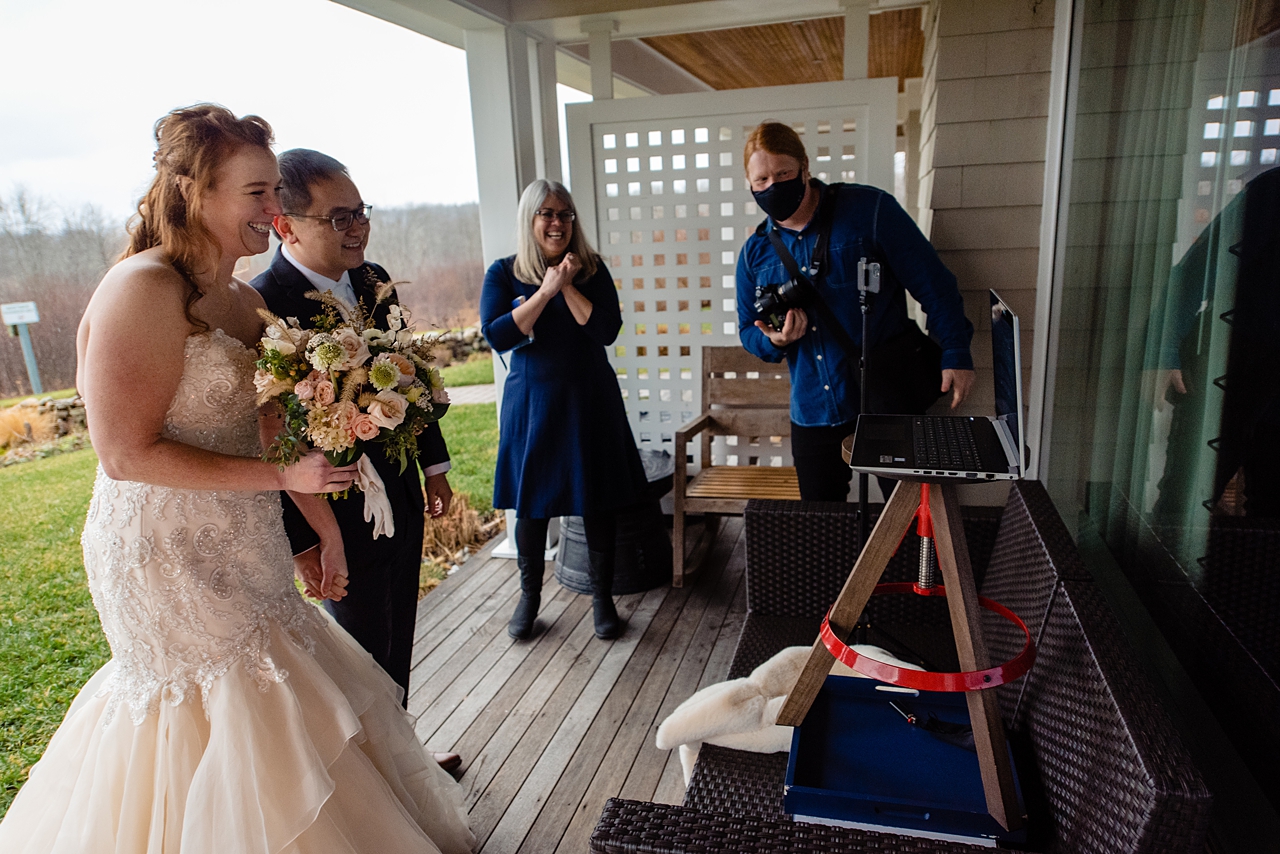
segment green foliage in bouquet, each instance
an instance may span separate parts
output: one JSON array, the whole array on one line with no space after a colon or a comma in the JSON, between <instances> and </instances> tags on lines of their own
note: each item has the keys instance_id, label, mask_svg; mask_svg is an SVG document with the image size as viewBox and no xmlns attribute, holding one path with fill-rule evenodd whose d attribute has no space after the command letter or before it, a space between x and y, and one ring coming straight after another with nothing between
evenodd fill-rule
<instances>
[{"instance_id":1,"label":"green foliage in bouquet","mask_svg":"<svg viewBox=\"0 0 1280 854\"><path fill-rule=\"evenodd\" d=\"M398 459L403 472L417 452L417 434L444 415L449 405L439 370L432 365L435 337L415 335L407 312L394 302L388 309L388 330L378 330L363 303L351 310L328 293L312 291L306 295L322 304L313 329L302 329L296 318L283 319L264 311L260 312L267 324L261 343L255 379L260 405L274 400L282 412L283 428L262 458L281 466L290 464L309 448L320 448L334 465L345 465L358 459L366 442L380 443L389 458ZM380 283L374 308L391 297L392 283Z\"/></svg>"}]
</instances>

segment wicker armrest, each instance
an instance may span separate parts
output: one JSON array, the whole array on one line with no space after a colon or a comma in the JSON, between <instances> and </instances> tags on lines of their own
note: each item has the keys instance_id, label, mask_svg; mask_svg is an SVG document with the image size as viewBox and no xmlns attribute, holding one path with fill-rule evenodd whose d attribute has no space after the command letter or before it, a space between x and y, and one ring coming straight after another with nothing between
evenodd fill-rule
<instances>
[{"instance_id":1,"label":"wicker armrest","mask_svg":"<svg viewBox=\"0 0 1280 854\"><path fill-rule=\"evenodd\" d=\"M678 806L613 798L608 800L590 840L591 854L682 854L693 851L702 854L749 854L753 852L794 852L798 854L854 854L858 852L881 852L897 854L933 854L938 851L959 854L978 854L992 849L955 843L812 824L734 816Z\"/></svg>"}]
</instances>

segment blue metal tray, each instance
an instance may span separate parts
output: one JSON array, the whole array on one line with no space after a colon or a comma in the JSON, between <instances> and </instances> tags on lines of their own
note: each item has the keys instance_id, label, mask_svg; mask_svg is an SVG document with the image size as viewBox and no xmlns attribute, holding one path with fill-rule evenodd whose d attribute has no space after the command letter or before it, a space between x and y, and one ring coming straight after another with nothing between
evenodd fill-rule
<instances>
[{"instance_id":1,"label":"blue metal tray","mask_svg":"<svg viewBox=\"0 0 1280 854\"><path fill-rule=\"evenodd\" d=\"M1011 833L1003 829L987 811L976 754L909 724L890 702L925 719L931 711L940 720L968 725L970 719L963 694L922 692L888 686L871 679L829 676L803 723L795 728L785 783L784 807L796 820L850 826L992 846L1000 842L1025 842L1025 830ZM1016 769L1014 773L1019 805L1024 806Z\"/></svg>"}]
</instances>

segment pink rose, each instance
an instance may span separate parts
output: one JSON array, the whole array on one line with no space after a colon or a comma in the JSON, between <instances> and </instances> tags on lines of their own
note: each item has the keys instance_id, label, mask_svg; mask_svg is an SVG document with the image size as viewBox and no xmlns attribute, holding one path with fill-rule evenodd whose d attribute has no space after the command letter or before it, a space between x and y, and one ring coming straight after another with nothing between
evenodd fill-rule
<instances>
[{"instance_id":1,"label":"pink rose","mask_svg":"<svg viewBox=\"0 0 1280 854\"><path fill-rule=\"evenodd\" d=\"M400 394L390 390L386 390L379 393L376 397L368 406L368 414L372 421L380 427L394 429L402 423L405 417L408 403L407 398Z\"/></svg>"},{"instance_id":2,"label":"pink rose","mask_svg":"<svg viewBox=\"0 0 1280 854\"><path fill-rule=\"evenodd\" d=\"M364 441L369 441L377 437L380 429L379 427L370 416L364 413L361 413L352 419L350 426L351 431L355 438Z\"/></svg>"},{"instance_id":3,"label":"pink rose","mask_svg":"<svg viewBox=\"0 0 1280 854\"><path fill-rule=\"evenodd\" d=\"M294 392L300 400L310 400L314 396L315 390L315 385L310 380L305 379L296 383L294 387Z\"/></svg>"},{"instance_id":4,"label":"pink rose","mask_svg":"<svg viewBox=\"0 0 1280 854\"><path fill-rule=\"evenodd\" d=\"M445 404L450 403L449 395L444 387L440 387L438 388L434 388L431 395L433 403L438 403Z\"/></svg>"},{"instance_id":5,"label":"pink rose","mask_svg":"<svg viewBox=\"0 0 1280 854\"><path fill-rule=\"evenodd\" d=\"M344 327L335 331L332 335L343 348L346 354L346 359L340 368L348 370L362 365L371 358L371 354L366 343L360 335L349 328Z\"/></svg>"},{"instance_id":6,"label":"pink rose","mask_svg":"<svg viewBox=\"0 0 1280 854\"><path fill-rule=\"evenodd\" d=\"M333 383L327 380L316 383L314 390L314 398L320 406L326 407L333 403L335 399L335 389Z\"/></svg>"}]
</instances>

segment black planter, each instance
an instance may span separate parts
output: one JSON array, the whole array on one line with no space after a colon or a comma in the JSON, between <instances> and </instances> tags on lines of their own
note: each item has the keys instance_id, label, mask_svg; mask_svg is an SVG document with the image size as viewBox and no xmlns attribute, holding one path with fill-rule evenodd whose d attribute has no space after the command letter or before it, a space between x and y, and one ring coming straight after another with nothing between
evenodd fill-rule
<instances>
[{"instance_id":1,"label":"black planter","mask_svg":"<svg viewBox=\"0 0 1280 854\"><path fill-rule=\"evenodd\" d=\"M641 503L618 512L613 595L622 595L647 591L670 583L672 576L672 544L658 500L670 489L674 469L670 454L663 451L640 451L649 483L648 495ZM588 570L588 558L585 532L581 516L562 517L560 541L555 568L555 576L561 585L577 593L590 594L592 590Z\"/></svg>"}]
</instances>

